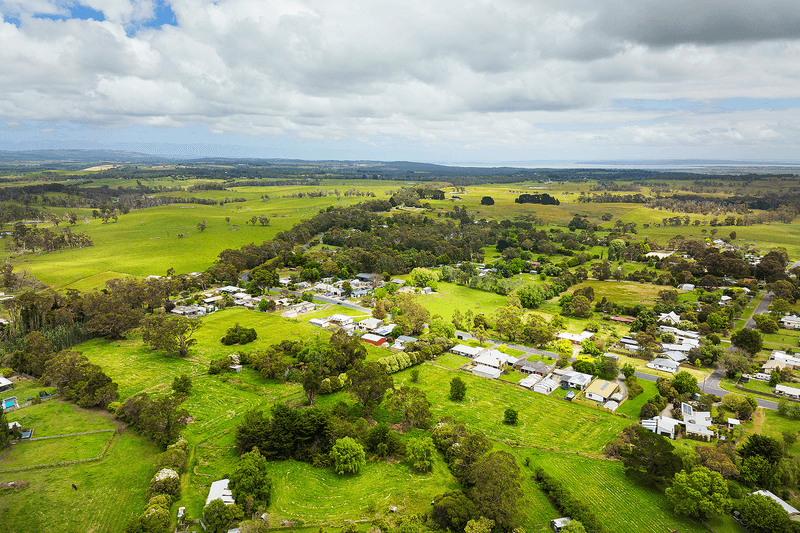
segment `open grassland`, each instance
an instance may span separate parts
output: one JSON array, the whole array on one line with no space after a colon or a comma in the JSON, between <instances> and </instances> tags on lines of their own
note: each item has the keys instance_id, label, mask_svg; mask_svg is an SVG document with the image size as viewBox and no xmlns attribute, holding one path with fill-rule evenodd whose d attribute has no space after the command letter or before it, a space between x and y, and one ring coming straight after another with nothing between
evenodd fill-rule
<instances>
[{"instance_id":1,"label":"open grassland","mask_svg":"<svg viewBox=\"0 0 800 533\"><path fill-rule=\"evenodd\" d=\"M628 419L597 410L553 399L512 384L474 376L470 374L451 370L453 364L440 364L438 360L454 358L462 364L466 361L450 353L442 356L435 362L426 363L420 367L419 387L426 391L435 418L449 416L464 423L471 428L478 428L493 440L513 442L525 446L533 446L564 451L592 453L600 453L606 443L630 423ZM462 402L452 402L449 398L449 382L457 375L467 382L466 399ZM518 410L520 423L516 426L503 425L504 411L508 406ZM394 375L395 385L410 384L410 371L406 370Z\"/></svg>"},{"instance_id":2,"label":"open grassland","mask_svg":"<svg viewBox=\"0 0 800 533\"><path fill-rule=\"evenodd\" d=\"M61 437L43 440L29 441L23 441L13 445L9 454L0 461L0 469L6 469L35 466L70 461L80 460L98 457L102 454L104 448L111 438L115 438L113 432L102 432L89 434ZM34 433L34 437L40 436Z\"/></svg>"},{"instance_id":3,"label":"open grassland","mask_svg":"<svg viewBox=\"0 0 800 533\"><path fill-rule=\"evenodd\" d=\"M585 287L591 287L594 291L594 302L601 301L604 296L608 301L627 306L634 306L638 304L643 304L649 307L655 304L660 291L665 290L664 286L646 283L626 282L588 280L572 287L566 292L571 295L575 290Z\"/></svg>"},{"instance_id":4,"label":"open grassland","mask_svg":"<svg viewBox=\"0 0 800 533\"><path fill-rule=\"evenodd\" d=\"M606 527L617 533L667 532L676 530L685 533L706 531L705 527L686 518L674 514L662 490L653 487L636 485L624 475L624 467L621 462L589 458L568 454L546 453L538 450L520 454L529 456L533 466L541 466L550 474L565 483L575 497L589 504Z\"/></svg>"},{"instance_id":5,"label":"open grassland","mask_svg":"<svg viewBox=\"0 0 800 533\"><path fill-rule=\"evenodd\" d=\"M451 319L454 311L458 309L463 314L469 309L476 315L482 313L490 315L498 308L506 305L506 297L501 295L469 288L457 284L440 282L435 293L427 295L420 295L416 297L417 301L427 309L433 315L438 315L447 320Z\"/></svg>"},{"instance_id":6,"label":"open grassland","mask_svg":"<svg viewBox=\"0 0 800 533\"><path fill-rule=\"evenodd\" d=\"M340 525L342 518L353 519L372 518L375 514L388 515L390 506L397 506L403 515L429 512L431 500L437 495L449 490L458 490L458 485L441 457L438 453L431 473L417 473L406 463L395 464L380 460L370 460L358 475L339 476L334 473L332 468L316 468L306 463L291 461L271 463L270 468L274 479L273 502L270 507L271 518L274 523L284 520L302 520L305 524L335 527Z\"/></svg>"},{"instance_id":7,"label":"open grassland","mask_svg":"<svg viewBox=\"0 0 800 533\"><path fill-rule=\"evenodd\" d=\"M129 431L120 436L115 436L107 455L100 461L68 466L39 469L4 475L4 480L24 480L30 484L27 488L13 492L5 491L0 498L0 521L3 530L10 533L77 532L117 532L131 518L140 514L144 507L147 488L155 470L153 465L155 456L159 451L155 445ZM106 442L110 433L100 433ZM78 487L77 491L72 489L73 483Z\"/></svg>"},{"instance_id":8,"label":"open grassland","mask_svg":"<svg viewBox=\"0 0 800 533\"><path fill-rule=\"evenodd\" d=\"M52 399L37 405L32 405L6 414L9 422L18 421L23 428L31 428L35 430L34 437L41 437L52 436L114 428L114 423L111 415L78 408L72 404L56 399Z\"/></svg>"}]
</instances>

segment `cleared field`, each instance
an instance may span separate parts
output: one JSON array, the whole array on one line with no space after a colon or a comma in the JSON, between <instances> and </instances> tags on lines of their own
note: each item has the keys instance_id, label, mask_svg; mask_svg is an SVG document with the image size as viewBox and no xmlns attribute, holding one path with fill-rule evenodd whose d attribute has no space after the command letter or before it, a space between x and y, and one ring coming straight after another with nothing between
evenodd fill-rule
<instances>
[{"instance_id":1,"label":"cleared field","mask_svg":"<svg viewBox=\"0 0 800 533\"><path fill-rule=\"evenodd\" d=\"M639 304L650 306L654 305L658 297L658 291L666 290L664 286L645 283L588 280L574 286L566 292L571 295L575 290L585 287L591 287L594 291L594 302L600 301L605 296L609 301L627 306L633 306Z\"/></svg>"},{"instance_id":2,"label":"cleared field","mask_svg":"<svg viewBox=\"0 0 800 533\"><path fill-rule=\"evenodd\" d=\"M28 471L4 475L4 480L25 480L30 484L27 488L13 492L5 492L0 499L0 523L8 533L55 533L79 531L111 532L120 530L129 519L139 515L143 510L147 488L154 473L153 461L159 450L156 446L129 431L121 436L116 436L108 453L102 461ZM73 482L78 487L77 491L72 489ZM109 433L102 433L107 438Z\"/></svg>"},{"instance_id":3,"label":"cleared field","mask_svg":"<svg viewBox=\"0 0 800 533\"><path fill-rule=\"evenodd\" d=\"M483 313L490 315L498 308L506 305L506 297L496 294L469 288L455 284L440 282L435 294L417 296L417 301L425 307L433 315L439 315L446 320L451 320L454 310L459 309L463 315L469 309L475 314Z\"/></svg>"},{"instance_id":4,"label":"cleared field","mask_svg":"<svg viewBox=\"0 0 800 533\"><path fill-rule=\"evenodd\" d=\"M109 439L114 438L113 432L104 432L82 435L68 436L50 439L26 442L24 441L13 445L10 453L0 461L0 469L4 469L42 465L61 462L87 459L100 456ZM17 476L26 474L11 474Z\"/></svg>"},{"instance_id":5,"label":"cleared field","mask_svg":"<svg viewBox=\"0 0 800 533\"><path fill-rule=\"evenodd\" d=\"M107 413L99 413L81 409L69 403L56 399L52 399L37 405L32 405L6 414L9 422L16 421L20 423L23 428L31 428L35 430L34 437L40 437L51 436L113 428L112 416Z\"/></svg>"},{"instance_id":6,"label":"cleared field","mask_svg":"<svg viewBox=\"0 0 800 533\"><path fill-rule=\"evenodd\" d=\"M605 526L616 533L662 532L679 531L683 533L700 532L707 531L703 525L674 514L662 491L649 487L635 485L624 476L624 467L621 462L590 458L567 454L544 453L540 451L532 451L524 455L529 455L532 465L541 466L550 474L564 482L574 495L591 504L593 509Z\"/></svg>"}]
</instances>

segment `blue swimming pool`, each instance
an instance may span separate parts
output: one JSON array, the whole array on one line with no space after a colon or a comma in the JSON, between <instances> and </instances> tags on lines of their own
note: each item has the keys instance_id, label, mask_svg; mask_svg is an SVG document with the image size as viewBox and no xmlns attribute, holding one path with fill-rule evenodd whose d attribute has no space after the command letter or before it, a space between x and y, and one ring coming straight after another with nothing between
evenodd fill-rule
<instances>
[{"instance_id":1,"label":"blue swimming pool","mask_svg":"<svg viewBox=\"0 0 800 533\"><path fill-rule=\"evenodd\" d=\"M15 401L13 400L7 400L6 402L5 400L4 408L7 408L5 409L11 408L15 406Z\"/></svg>"}]
</instances>

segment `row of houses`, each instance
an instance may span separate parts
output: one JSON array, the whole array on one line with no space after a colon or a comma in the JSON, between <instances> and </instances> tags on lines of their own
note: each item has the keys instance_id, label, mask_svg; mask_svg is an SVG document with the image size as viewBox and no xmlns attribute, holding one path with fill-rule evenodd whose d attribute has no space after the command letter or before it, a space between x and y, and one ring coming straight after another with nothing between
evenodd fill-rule
<instances>
[{"instance_id":1,"label":"row of houses","mask_svg":"<svg viewBox=\"0 0 800 533\"><path fill-rule=\"evenodd\" d=\"M310 324L322 328L340 328L346 331L350 335L358 333L363 333L360 338L363 341L379 347L385 347L402 351L408 343L418 341L416 337L400 335L395 338L393 344L389 345L388 339L392 334L397 325L392 323L388 324L384 324L383 320L371 317L366 318L356 323L353 317L342 314L335 314L324 318L316 318L308 320Z\"/></svg>"}]
</instances>

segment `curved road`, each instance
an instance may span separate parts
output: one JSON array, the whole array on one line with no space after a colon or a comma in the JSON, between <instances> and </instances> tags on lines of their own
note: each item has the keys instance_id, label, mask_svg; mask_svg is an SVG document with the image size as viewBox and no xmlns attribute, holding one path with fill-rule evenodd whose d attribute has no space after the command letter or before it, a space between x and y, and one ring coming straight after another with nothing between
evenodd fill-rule
<instances>
[{"instance_id":1,"label":"curved road","mask_svg":"<svg viewBox=\"0 0 800 533\"><path fill-rule=\"evenodd\" d=\"M744 327L752 329L756 327L756 324L752 317L758 314L763 314L767 312L768 308L771 303L774 296L773 292L769 291L759 303L754 310L751 316L747 321Z\"/></svg>"}]
</instances>

